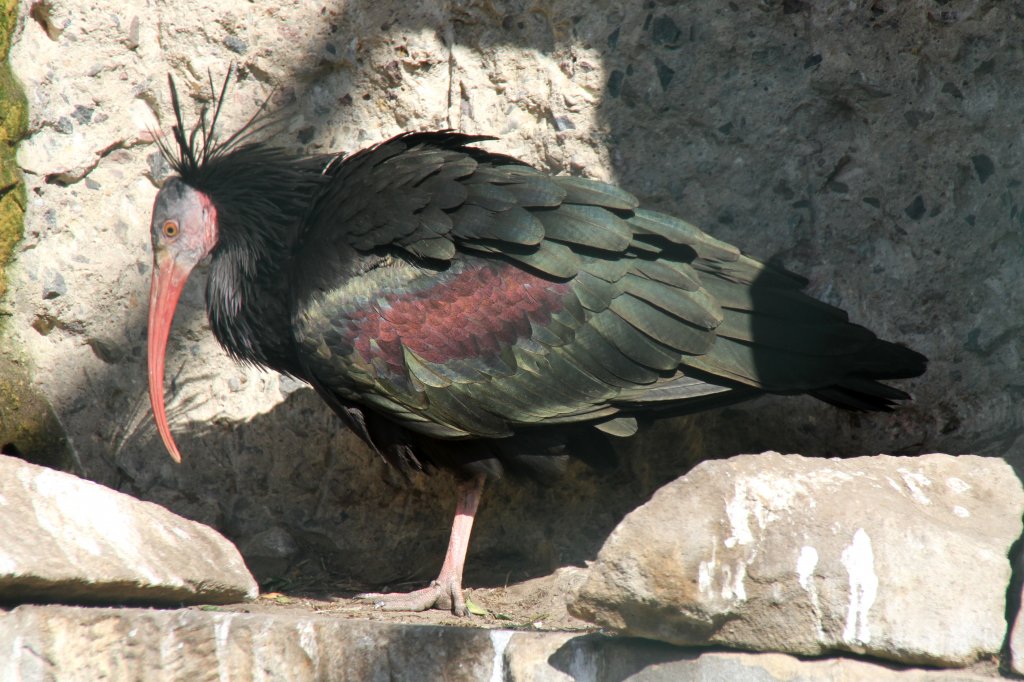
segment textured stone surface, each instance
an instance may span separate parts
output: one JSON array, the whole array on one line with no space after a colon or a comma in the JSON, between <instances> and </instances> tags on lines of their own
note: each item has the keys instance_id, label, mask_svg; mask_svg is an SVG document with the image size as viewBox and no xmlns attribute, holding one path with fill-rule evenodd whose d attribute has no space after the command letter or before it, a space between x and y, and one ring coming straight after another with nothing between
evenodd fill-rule
<instances>
[{"instance_id":1,"label":"textured stone surface","mask_svg":"<svg viewBox=\"0 0 1024 682\"><path fill-rule=\"evenodd\" d=\"M1001 461L971 456L928 455L916 458L870 457L830 461L769 453L705 463L657 492L650 502L629 515L609 538L570 609L572 614L628 634L683 644L711 644L812 655L838 649L909 663L958 666L998 655L1006 633L1005 598L1010 576L1009 550L1021 532L1024 492L1012 469Z\"/></svg>"},{"instance_id":2,"label":"textured stone surface","mask_svg":"<svg viewBox=\"0 0 1024 682\"><path fill-rule=\"evenodd\" d=\"M72 679L77 680L246 680L305 681L358 680L368 682L418 680L537 682L705 681L710 682L845 680L985 680L994 677L991 669L949 672L899 669L857 660L802 661L787 655L694 651L648 641L555 633L522 633L504 630L387 624L337 618L331 614L263 613L21 606L0 616L0 680Z\"/></svg>"},{"instance_id":3,"label":"textured stone surface","mask_svg":"<svg viewBox=\"0 0 1024 682\"><path fill-rule=\"evenodd\" d=\"M172 336L168 369L173 428L187 462L172 467L150 425L144 387L145 312L150 264L146 223L157 180L167 173L146 133L158 114L167 126L166 72L174 72L190 109L202 95L209 70L218 81L230 63L238 63L242 81L229 93L225 127L237 126L276 87L273 109L292 103L280 143L313 151L363 146L404 130L446 126L504 137L498 148L550 169L614 180L654 207L682 215L722 238L810 277L812 292L851 311L852 318L932 356L930 374L906 385L919 400L895 415L849 415L807 399L772 399L663 426L625 446L620 469L600 475L574 468L566 482L547 489L507 482L489 487L477 522L466 584L513 580L591 558L622 515L700 458L768 449L830 455L876 452L970 451L1022 460L1020 317L1005 312L1024 309L1019 115L1024 97L1019 2L802 2L624 3L617 0L306 2L50 0L22 3L11 61L29 96L29 135L18 154L29 187L26 229L0 315L11 317L6 343L23 348L86 476L211 524L260 556L262 579L299 566L304 576L324 566L343 579L377 583L432 578L439 567L451 511L451 483L440 476L403 486L357 443L307 389L228 361L208 333L202 309L202 276L188 285Z\"/></svg>"},{"instance_id":4,"label":"textured stone surface","mask_svg":"<svg viewBox=\"0 0 1024 682\"><path fill-rule=\"evenodd\" d=\"M682 648L640 639L546 633L542 634L523 633L513 635L504 651L505 679L509 682L721 682L808 682L824 680L835 682L939 681L974 682L999 677L994 665L980 666L970 671L928 670L890 666L869 661L839 657L815 660L778 653L750 653Z\"/></svg>"},{"instance_id":5,"label":"textured stone surface","mask_svg":"<svg viewBox=\"0 0 1024 682\"><path fill-rule=\"evenodd\" d=\"M229 603L256 598L257 587L235 547L207 526L176 516L160 506L144 502L74 476L0 455L0 600L8 603L41 599L65 602L173 604L190 603Z\"/></svg>"},{"instance_id":6,"label":"textured stone surface","mask_svg":"<svg viewBox=\"0 0 1024 682\"><path fill-rule=\"evenodd\" d=\"M166 611L55 607L20 607L0 617L0 678L29 680L52 679L183 680L362 680L369 681L402 679L488 680L494 659L490 632L467 629L394 625L337 619L309 614L252 614L189 610Z\"/></svg>"}]
</instances>

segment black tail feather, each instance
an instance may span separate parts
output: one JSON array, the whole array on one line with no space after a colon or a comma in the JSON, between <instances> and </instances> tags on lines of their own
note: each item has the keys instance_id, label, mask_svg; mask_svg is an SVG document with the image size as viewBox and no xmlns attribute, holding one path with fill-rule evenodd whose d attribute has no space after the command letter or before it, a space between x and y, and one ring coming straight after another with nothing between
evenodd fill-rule
<instances>
[{"instance_id":1,"label":"black tail feather","mask_svg":"<svg viewBox=\"0 0 1024 682\"><path fill-rule=\"evenodd\" d=\"M919 376L925 372L927 365L927 357L901 345L879 340L864 352L856 370L834 385L810 391L810 395L839 408L857 411L892 411L899 402L912 399L908 393L880 382L884 380L906 379Z\"/></svg>"}]
</instances>

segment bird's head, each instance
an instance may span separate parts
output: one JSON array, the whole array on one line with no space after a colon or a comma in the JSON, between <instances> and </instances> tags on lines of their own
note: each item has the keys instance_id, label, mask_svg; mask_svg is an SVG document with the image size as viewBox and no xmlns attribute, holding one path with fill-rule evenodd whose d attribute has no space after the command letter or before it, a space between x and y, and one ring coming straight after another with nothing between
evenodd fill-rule
<instances>
[{"instance_id":1,"label":"bird's head","mask_svg":"<svg viewBox=\"0 0 1024 682\"><path fill-rule=\"evenodd\" d=\"M257 128L253 125L257 117L225 141L218 141L216 124L231 75L230 71L217 98L212 118L208 123L205 109L189 132L184 125L180 103L173 79L168 77L175 123L172 127L173 143L158 134L154 136L162 154L176 174L165 182L155 198L150 229L154 264L152 273L148 329L148 380L150 400L158 430L168 452L177 463L181 461L180 453L171 435L166 414L163 387L166 348L176 306L188 277L197 264L214 251L220 236L217 210L208 188L217 185L217 167Z\"/></svg>"},{"instance_id":2,"label":"bird's head","mask_svg":"<svg viewBox=\"0 0 1024 682\"><path fill-rule=\"evenodd\" d=\"M159 433L172 458L180 463L180 454L170 433L164 402L163 385L166 347L175 309L181 293L191 272L215 247L218 239L217 212L207 195L187 185L178 177L167 181L156 197L151 221L151 235L154 264L151 285L148 328L148 378L150 399Z\"/></svg>"}]
</instances>

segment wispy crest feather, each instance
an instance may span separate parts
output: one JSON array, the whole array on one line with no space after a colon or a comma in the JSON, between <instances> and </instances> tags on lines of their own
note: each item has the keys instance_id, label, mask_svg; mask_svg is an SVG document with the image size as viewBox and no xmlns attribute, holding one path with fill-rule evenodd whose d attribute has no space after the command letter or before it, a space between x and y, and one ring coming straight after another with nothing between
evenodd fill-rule
<instances>
[{"instance_id":1,"label":"wispy crest feather","mask_svg":"<svg viewBox=\"0 0 1024 682\"><path fill-rule=\"evenodd\" d=\"M212 73L208 74L211 97L214 103L212 118L208 119L208 106L201 109L198 119L187 133L180 101L173 76L168 73L168 80L175 123L171 126L174 144L169 144L163 135L154 135L159 150L174 171L187 183L194 186L201 183L203 172L211 162L223 157L276 122L267 113L270 96L266 98L250 119L240 128L223 141L219 141L217 123L221 113L230 81L235 69L230 67L218 94L213 82Z\"/></svg>"}]
</instances>

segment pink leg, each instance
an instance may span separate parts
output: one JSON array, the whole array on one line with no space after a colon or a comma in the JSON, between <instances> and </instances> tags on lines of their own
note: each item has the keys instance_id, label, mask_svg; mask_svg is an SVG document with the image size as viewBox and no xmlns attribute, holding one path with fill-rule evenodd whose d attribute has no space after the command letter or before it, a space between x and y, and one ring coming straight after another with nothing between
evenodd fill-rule
<instances>
[{"instance_id":1,"label":"pink leg","mask_svg":"<svg viewBox=\"0 0 1024 682\"><path fill-rule=\"evenodd\" d=\"M485 477L481 474L470 480L459 482L457 506L445 560L438 577L426 588L409 593L368 593L357 595L358 599L373 600L376 608L391 611L422 611L433 608L451 610L456 616L466 616L468 612L462 590L462 576L473 523L483 489Z\"/></svg>"}]
</instances>

